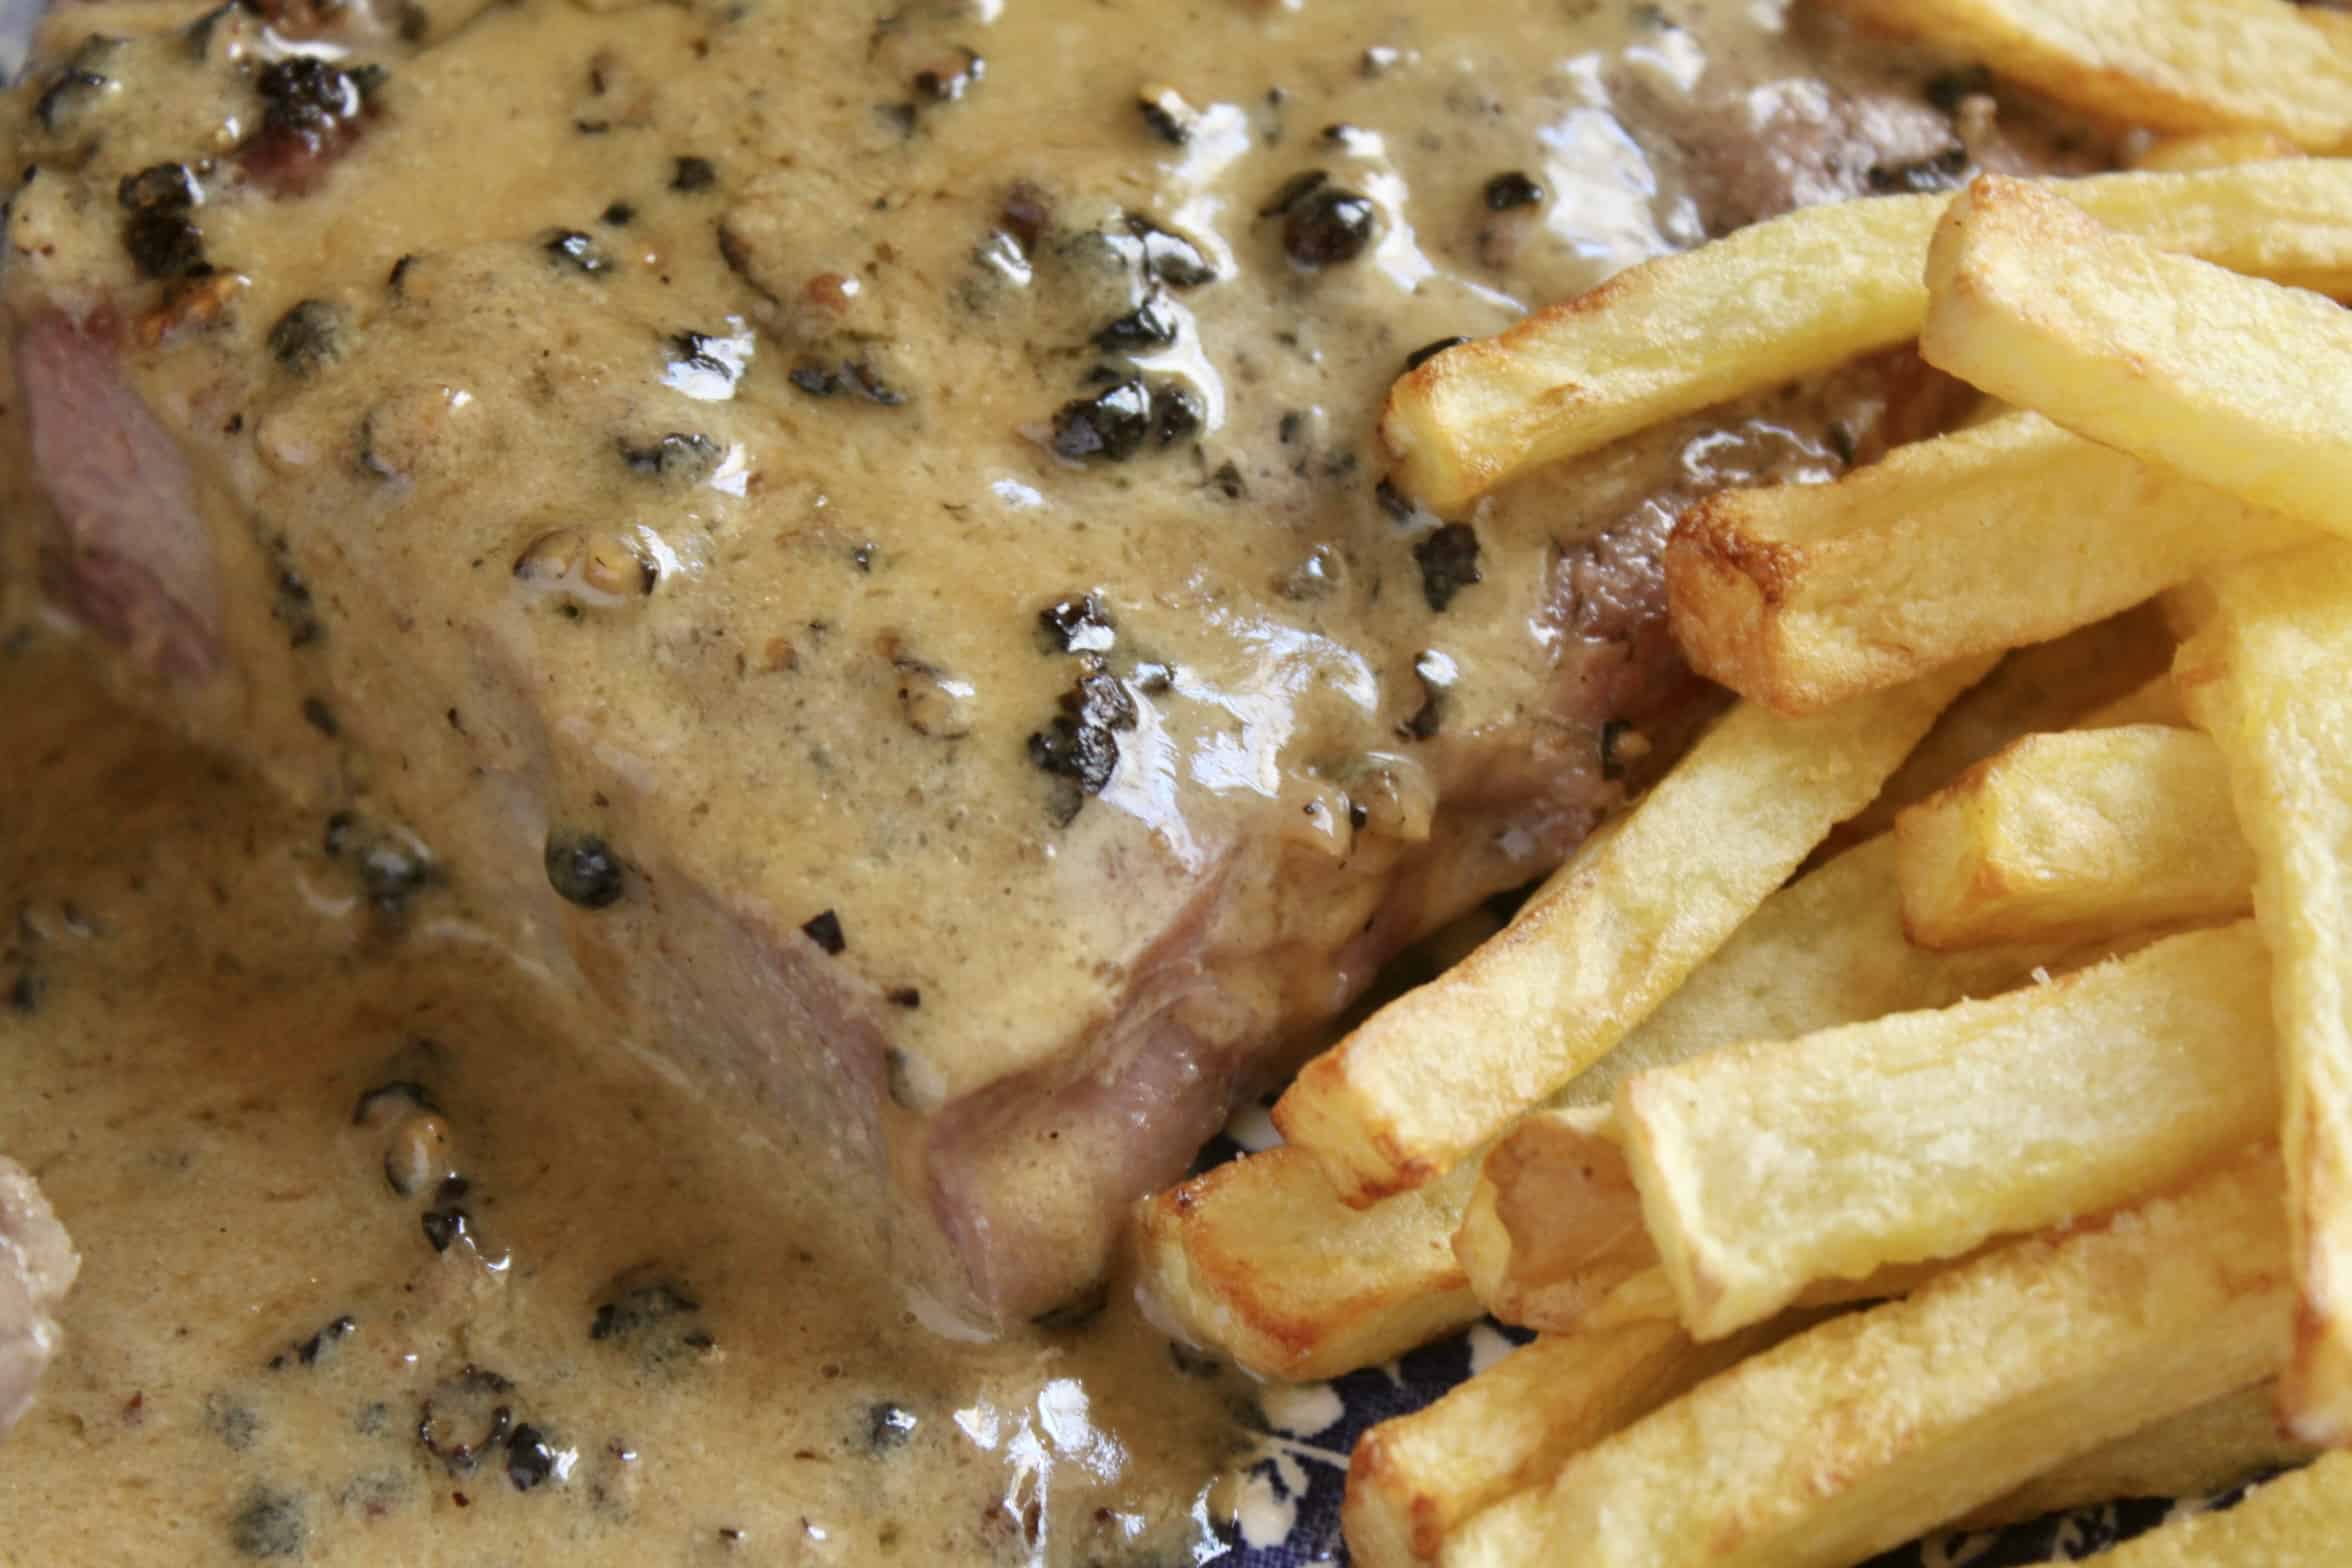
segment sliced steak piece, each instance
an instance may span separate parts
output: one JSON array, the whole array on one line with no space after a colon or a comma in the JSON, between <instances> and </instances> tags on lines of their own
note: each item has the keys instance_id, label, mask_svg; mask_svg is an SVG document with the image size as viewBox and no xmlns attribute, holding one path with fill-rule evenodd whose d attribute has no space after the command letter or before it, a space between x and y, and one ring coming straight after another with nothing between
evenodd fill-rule
<instances>
[{"instance_id":1,"label":"sliced steak piece","mask_svg":"<svg viewBox=\"0 0 2352 1568\"><path fill-rule=\"evenodd\" d=\"M1584 32L1487 0L1395 39L1343 6L1310 17L1232 6L1187 23L1156 64L1204 109L1177 139L1138 116L1124 73L1070 68L1129 44L1094 7L1029 8L984 27L964 7L915 7L876 29L844 14L497 8L431 49L368 42L341 67L279 60L254 17L221 13L193 65L184 39L129 38L35 70L21 96L4 307L13 368L14 554L109 645L136 700L269 770L306 809L421 828L443 893L595 1005L606 1042L652 1054L798 1159L826 1165L937 1323L990 1328L1079 1299L1101 1274L1127 1202L1178 1173L1236 1100L1275 1078L1402 944L1479 899L1542 873L1669 756L1709 703L1662 633L1656 549L1678 500L1728 482L1831 476L1877 425L1893 362L1660 431L1447 520L1412 512L1365 465L1377 397L1416 345L1478 331L1708 229L1702 185L1666 179L1757 90L1827 102L1771 166L1789 197L1850 190L1889 141L1906 158L1950 135L1908 80L1877 86L1746 16L1677 41Z\"/></svg>"},{"instance_id":2,"label":"sliced steak piece","mask_svg":"<svg viewBox=\"0 0 2352 1568\"><path fill-rule=\"evenodd\" d=\"M55 1316L79 1269L79 1258L45 1198L22 1167L0 1157L0 1435L5 1435L31 1408L37 1383L61 1341Z\"/></svg>"}]
</instances>

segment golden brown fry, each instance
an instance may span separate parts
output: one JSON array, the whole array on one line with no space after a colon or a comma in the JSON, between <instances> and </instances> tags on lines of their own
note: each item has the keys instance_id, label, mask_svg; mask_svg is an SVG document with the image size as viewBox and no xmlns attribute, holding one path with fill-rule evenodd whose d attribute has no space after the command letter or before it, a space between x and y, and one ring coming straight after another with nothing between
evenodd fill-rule
<instances>
[{"instance_id":1,"label":"golden brown fry","mask_svg":"<svg viewBox=\"0 0 2352 1568\"><path fill-rule=\"evenodd\" d=\"M2205 1495L2258 1473L2301 1464L2316 1456L2316 1449L2279 1432L2275 1413L2276 1381L2263 1381L2161 1421L2053 1469L1958 1521L1961 1528L1982 1529L2125 1497L2191 1498Z\"/></svg>"},{"instance_id":2,"label":"golden brown fry","mask_svg":"<svg viewBox=\"0 0 2352 1568\"><path fill-rule=\"evenodd\" d=\"M2320 529L2352 534L2352 451L2340 410L2352 404L2352 317L2326 298L2249 279L2106 229L2062 197L2023 181L1984 175L1955 201L1929 252L1931 304L1920 347L1929 361L2003 398L2036 408L2071 430Z\"/></svg>"},{"instance_id":3,"label":"golden brown fry","mask_svg":"<svg viewBox=\"0 0 2352 1568\"><path fill-rule=\"evenodd\" d=\"M2279 1099L2267 1005L2269 964L2252 922L2165 939L2132 955L1991 999L1831 1029L1795 1041L1738 1046L1633 1079L1619 1090L1618 1119L1649 1230L1674 1286L1686 1328L1704 1340L1768 1317L1821 1281L1864 1279L1880 1268L1959 1256L1989 1240L2100 1212L2177 1183L2276 1127Z\"/></svg>"},{"instance_id":4,"label":"golden brown fry","mask_svg":"<svg viewBox=\"0 0 2352 1568\"><path fill-rule=\"evenodd\" d=\"M1624 1079L1730 1043L1761 1038L1788 1038L1890 1012L1936 1007L2005 990L2039 967L2063 965L2071 950L2047 944L1940 954L1909 943L1901 927L1890 838L1853 848L1772 894L1729 940L1616 1049L1570 1083L1559 1099L1591 1120ZM1631 1255L1582 1259L1584 1265L1555 1272L1536 1260L1559 1251L1539 1245L1516 1258L1491 1167L1483 1172L1453 1245L1476 1295L1504 1321L1571 1328L1627 1275ZM1532 1117L1506 1141L1526 1152L1576 1122L1573 1110ZM1556 1199L1542 1211L1572 1228L1572 1209ZM1654 1268L1657 1256L1644 1235L1639 1264ZM1661 1294L1662 1315L1672 1315L1672 1297ZM1629 1182L1616 1190L1621 1198L1633 1198Z\"/></svg>"},{"instance_id":5,"label":"golden brown fry","mask_svg":"<svg viewBox=\"0 0 2352 1568\"><path fill-rule=\"evenodd\" d=\"M1477 1318L1480 1309L1449 1243L1477 1171L1468 1164L1435 1183L1366 1209L1341 1204L1316 1162L1301 1149L1280 1147L1220 1166L1143 1201L1138 1208L1140 1281L1157 1311L1190 1340L1215 1347L1258 1376L1294 1380L1326 1378L1389 1358Z\"/></svg>"},{"instance_id":6,"label":"golden brown fry","mask_svg":"<svg viewBox=\"0 0 2352 1568\"><path fill-rule=\"evenodd\" d=\"M2312 531L2305 525L2095 445L2031 413L2013 413L1972 428L1904 447L1828 486L1783 486L1721 493L1686 511L1665 554L1673 629L1696 669L1751 699L1791 714L1812 712L1962 658L2041 641L2106 618L2217 564L2301 542Z\"/></svg>"},{"instance_id":7,"label":"golden brown fry","mask_svg":"<svg viewBox=\"0 0 2352 1568\"><path fill-rule=\"evenodd\" d=\"M1274 1119L1290 1142L1312 1151L1345 1201L1364 1203L1425 1184L1449 1170L1624 1039L1779 886L1832 827L1867 801L1953 695L1984 671L1979 661L1805 720L1791 720L1745 704L1731 711L1627 814L1591 840L1534 895L1507 928L1438 980L1393 1002L1305 1068L1274 1109Z\"/></svg>"},{"instance_id":8,"label":"golden brown fry","mask_svg":"<svg viewBox=\"0 0 2352 1568\"><path fill-rule=\"evenodd\" d=\"M2101 1568L2339 1568L2352 1535L2352 1454L2327 1455L2304 1469L2265 1484L2233 1508L2178 1518L2101 1556Z\"/></svg>"},{"instance_id":9,"label":"golden brown fry","mask_svg":"<svg viewBox=\"0 0 2352 1568\"><path fill-rule=\"evenodd\" d=\"M1474 1318L1479 1308L1463 1284L1478 1272L1480 1235L1463 1205L1477 1171L1472 1161L1403 1201L1359 1211L1343 1204L1305 1151L1284 1147L1218 1168L1140 1204L1138 1247L1142 1278L1159 1311L1191 1340L1220 1349L1260 1377L1318 1379L1379 1361ZM2061 966L2066 954L2045 945L1939 954L1910 945L1901 929L1890 839L1854 849L1772 894L1727 942L1615 1049L1561 1092L1562 1104L1602 1105L1625 1077L1731 1041L1794 1036L1892 1011L1937 1006L2006 989L2039 965ZM2019 655L2002 701L2016 722L2073 717L2079 694L2052 708L2042 698L2086 691L2095 665L2136 667L2146 639L2087 638L2061 659L2044 650ZM1530 1307L1528 1321L1567 1317Z\"/></svg>"},{"instance_id":10,"label":"golden brown fry","mask_svg":"<svg viewBox=\"0 0 2352 1568\"><path fill-rule=\"evenodd\" d=\"M1551 1483L1522 1491L1472 1517L1444 1546L1446 1568L1499 1568L1559 1561L1564 1542L1591 1568L1843 1568L2003 1495L2042 1471L2272 1374L2285 1357L2292 1307L2277 1164L2268 1158L2233 1164L2185 1190L2079 1231L2024 1240L1941 1276L1904 1300L1832 1320L1742 1363L1568 1460Z\"/></svg>"},{"instance_id":11,"label":"golden brown fry","mask_svg":"<svg viewBox=\"0 0 2352 1568\"><path fill-rule=\"evenodd\" d=\"M2255 865L2231 804L2226 768L2218 748L2203 734L2160 724L2028 736L1896 819L1897 868L1907 932L1920 945L1947 949L1987 943L2095 941L2154 926L2211 923L2250 912Z\"/></svg>"},{"instance_id":12,"label":"golden brown fry","mask_svg":"<svg viewBox=\"0 0 2352 1568\"><path fill-rule=\"evenodd\" d=\"M2352 1440L2352 990L2352 793L2352 559L2352 546L2331 543L2232 570L2207 580L2205 628L2181 650L2175 676L2187 703L2227 758L2238 818L2256 860L2255 909L2277 972L2274 1006L2283 1062L2285 1155L2301 1302L2295 1362L2283 1387L2284 1412L2298 1436L2335 1446Z\"/></svg>"},{"instance_id":13,"label":"golden brown fry","mask_svg":"<svg viewBox=\"0 0 2352 1568\"><path fill-rule=\"evenodd\" d=\"M2303 147L2331 151L2352 140L2352 60L2290 0L1837 0L1844 9L1963 57L1977 59L2071 107L2124 123L2182 132L2254 128L2275 130Z\"/></svg>"},{"instance_id":14,"label":"golden brown fry","mask_svg":"<svg viewBox=\"0 0 2352 1568\"><path fill-rule=\"evenodd\" d=\"M1668 1321L1646 1321L1602 1333L1538 1338L1417 1413L1378 1424L1358 1440L1349 1469L1341 1519L1352 1559L1360 1568L1399 1568L1433 1562L1447 1534L1479 1509L1550 1475L1571 1455L1655 1408L1759 1346L1760 1336L1698 1346Z\"/></svg>"},{"instance_id":15,"label":"golden brown fry","mask_svg":"<svg viewBox=\"0 0 2352 1568\"><path fill-rule=\"evenodd\" d=\"M1653 424L1838 365L1916 337L1927 309L1920 265L1944 201L1937 196L1899 196L1812 207L1735 232L1694 251L1642 264L1497 336L1438 354L1394 385L1379 428L1399 486L1429 507L1447 514L1527 469L1588 452ZM2335 291L2352 286L2352 167L2338 160L2288 160L2192 174L2111 174L2066 184L2069 196L2105 221L2158 245L2251 273Z\"/></svg>"}]
</instances>

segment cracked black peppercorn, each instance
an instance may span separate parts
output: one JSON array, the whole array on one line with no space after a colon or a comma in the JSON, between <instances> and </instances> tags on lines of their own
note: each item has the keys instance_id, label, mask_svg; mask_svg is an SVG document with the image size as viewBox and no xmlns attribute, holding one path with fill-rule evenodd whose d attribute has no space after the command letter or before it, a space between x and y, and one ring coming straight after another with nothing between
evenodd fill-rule
<instances>
[{"instance_id":1,"label":"cracked black peppercorn","mask_svg":"<svg viewBox=\"0 0 2352 1568\"><path fill-rule=\"evenodd\" d=\"M682 193L698 193L712 188L717 182L717 172L714 164L708 159L700 156L686 155L674 159L669 189Z\"/></svg>"},{"instance_id":2,"label":"cracked black peppercorn","mask_svg":"<svg viewBox=\"0 0 2352 1568\"><path fill-rule=\"evenodd\" d=\"M124 222L123 245L141 276L158 280L205 277L213 270L206 256L202 232L181 208L148 208L133 211Z\"/></svg>"},{"instance_id":3,"label":"cracked black peppercorn","mask_svg":"<svg viewBox=\"0 0 2352 1568\"><path fill-rule=\"evenodd\" d=\"M1339 187L1323 185L1305 194L1288 206L1284 213L1283 246L1291 261L1305 268L1320 269L1351 262L1370 245L1377 227L1377 212L1370 199Z\"/></svg>"},{"instance_id":4,"label":"cracked black peppercorn","mask_svg":"<svg viewBox=\"0 0 2352 1568\"><path fill-rule=\"evenodd\" d=\"M456 1241L468 1239L470 1233L470 1216L464 1208L452 1205L424 1211L420 1217L421 1230L436 1253L446 1252Z\"/></svg>"},{"instance_id":5,"label":"cracked black peppercorn","mask_svg":"<svg viewBox=\"0 0 2352 1568\"><path fill-rule=\"evenodd\" d=\"M160 163L124 176L118 184L118 200L127 211L184 211L199 205L202 199L202 190L193 172L183 163Z\"/></svg>"},{"instance_id":6,"label":"cracked black peppercorn","mask_svg":"<svg viewBox=\"0 0 2352 1568\"><path fill-rule=\"evenodd\" d=\"M1094 334L1091 342L1108 353L1127 353L1166 347L1174 343L1178 335L1178 320L1164 300L1154 294L1129 312L1108 323Z\"/></svg>"},{"instance_id":7,"label":"cracked black peppercorn","mask_svg":"<svg viewBox=\"0 0 2352 1568\"><path fill-rule=\"evenodd\" d=\"M1444 612L1462 589L1482 581L1479 540L1469 524L1448 523L1425 536L1415 545L1414 556L1420 569L1426 601L1433 611Z\"/></svg>"},{"instance_id":8,"label":"cracked black peppercorn","mask_svg":"<svg viewBox=\"0 0 2352 1568\"><path fill-rule=\"evenodd\" d=\"M1057 455L1076 462L1095 458L1122 462L1141 449L1152 434L1154 415L1150 390L1140 377L1123 379L1091 397L1072 399L1054 415L1052 446Z\"/></svg>"},{"instance_id":9,"label":"cracked black peppercorn","mask_svg":"<svg viewBox=\"0 0 2352 1568\"><path fill-rule=\"evenodd\" d=\"M1143 244L1144 271L1155 281L1179 290L1192 288L1214 281L1217 272L1195 243L1182 235L1166 229L1147 217L1130 214L1127 221L1130 232Z\"/></svg>"},{"instance_id":10,"label":"cracked black peppercorn","mask_svg":"<svg viewBox=\"0 0 2352 1568\"><path fill-rule=\"evenodd\" d=\"M883 1402L870 1407L867 1419L869 1449L877 1454L905 1447L912 1440L920 1420L904 1406L891 1402Z\"/></svg>"},{"instance_id":11,"label":"cracked black peppercorn","mask_svg":"<svg viewBox=\"0 0 2352 1568\"><path fill-rule=\"evenodd\" d=\"M1206 419L1206 405L1201 396L1189 387L1174 383L1164 383L1154 389L1152 401L1154 435L1163 447L1189 438L1200 430Z\"/></svg>"},{"instance_id":12,"label":"cracked black peppercorn","mask_svg":"<svg viewBox=\"0 0 2352 1568\"><path fill-rule=\"evenodd\" d=\"M265 132L316 140L359 114L364 100L360 82L353 74L314 57L298 55L274 62L262 70L255 84L265 106L263 123Z\"/></svg>"},{"instance_id":13,"label":"cracked black peppercorn","mask_svg":"<svg viewBox=\"0 0 2352 1568\"><path fill-rule=\"evenodd\" d=\"M506 1468L509 1479L518 1491L529 1491L551 1478L557 1467L557 1455L538 1428L527 1422L516 1426L508 1438Z\"/></svg>"},{"instance_id":14,"label":"cracked black peppercorn","mask_svg":"<svg viewBox=\"0 0 2352 1568\"><path fill-rule=\"evenodd\" d=\"M802 924L801 931L828 955L837 956L846 949L846 938L836 911L827 909Z\"/></svg>"},{"instance_id":15,"label":"cracked black peppercorn","mask_svg":"<svg viewBox=\"0 0 2352 1568\"><path fill-rule=\"evenodd\" d=\"M622 863L600 835L550 833L545 845L544 862L550 884L563 899L583 909L601 910L619 901L626 888L626 875Z\"/></svg>"},{"instance_id":16,"label":"cracked black peppercorn","mask_svg":"<svg viewBox=\"0 0 2352 1568\"><path fill-rule=\"evenodd\" d=\"M1116 641L1116 625L1109 612L1092 593L1057 600L1038 612L1038 621L1048 649L1056 652L1101 653L1109 650Z\"/></svg>"},{"instance_id":17,"label":"cracked black peppercorn","mask_svg":"<svg viewBox=\"0 0 2352 1568\"><path fill-rule=\"evenodd\" d=\"M614 271L616 264L589 234L575 230L558 230L550 233L542 240L542 248L552 262L585 276L598 277Z\"/></svg>"},{"instance_id":18,"label":"cracked black peppercorn","mask_svg":"<svg viewBox=\"0 0 2352 1568\"><path fill-rule=\"evenodd\" d=\"M1541 185L1523 171L1512 170L1496 174L1486 181L1481 192L1485 207L1491 212L1503 212L1536 205L1542 201L1544 193Z\"/></svg>"},{"instance_id":19,"label":"cracked black peppercorn","mask_svg":"<svg viewBox=\"0 0 2352 1568\"><path fill-rule=\"evenodd\" d=\"M1114 776L1120 753L1114 731L1134 729L1139 719L1132 697L1116 677L1099 670L1083 675L1075 687L1060 699L1061 712L1045 730L1031 733L1027 745L1032 762L1047 773L1072 782L1083 795L1100 794Z\"/></svg>"},{"instance_id":20,"label":"cracked black peppercorn","mask_svg":"<svg viewBox=\"0 0 2352 1568\"><path fill-rule=\"evenodd\" d=\"M627 466L636 473L680 483L696 482L708 476L718 463L721 455L717 444L705 435L689 432L670 432L647 444L638 445L623 439L619 444L619 452Z\"/></svg>"},{"instance_id":21,"label":"cracked black peppercorn","mask_svg":"<svg viewBox=\"0 0 2352 1568\"><path fill-rule=\"evenodd\" d=\"M296 376L308 376L344 357L351 334L350 312L335 302L313 298L299 301L275 323L268 334L267 347L278 364Z\"/></svg>"}]
</instances>

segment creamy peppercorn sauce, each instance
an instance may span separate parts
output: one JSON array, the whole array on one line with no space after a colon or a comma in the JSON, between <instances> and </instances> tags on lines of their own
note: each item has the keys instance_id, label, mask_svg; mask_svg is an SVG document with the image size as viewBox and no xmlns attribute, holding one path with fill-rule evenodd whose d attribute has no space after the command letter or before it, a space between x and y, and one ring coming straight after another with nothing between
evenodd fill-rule
<instances>
[{"instance_id":1,"label":"creamy peppercorn sauce","mask_svg":"<svg viewBox=\"0 0 2352 1568\"><path fill-rule=\"evenodd\" d=\"M992 1329L1085 1297L1125 1215L1416 932L1551 863L1668 753L1692 692L1658 627L1659 496L1748 477L1828 474L1873 427L1886 377L1699 420L1451 520L1384 498L1369 431L1379 391L1417 347L1494 327L1634 261L1797 202L1953 177L1970 152L1917 66L1840 64L1836 38L1793 35L1774 6L1567 9L1534 0L1392 14L1218 3L1132 15L1093 5L576 9L548 0L371 31L354 11L69 7L20 94L4 302L23 386L20 512L65 519L47 574L85 621L131 647L141 701L257 763L301 806L421 832L452 898L605 1006L613 1028L754 1120L828 1128L837 1181L935 1317Z\"/></svg>"},{"instance_id":2,"label":"creamy peppercorn sauce","mask_svg":"<svg viewBox=\"0 0 2352 1568\"><path fill-rule=\"evenodd\" d=\"M0 1146L40 1178L86 1258L44 1399L0 1460L0 1557L12 1562L399 1561L1178 1561L1215 1548L1210 1486L1249 1397L1153 1335L1103 1274L1120 1212L1325 1025L1415 934L1542 871L1663 760L1704 706L1659 632L1654 550L1679 500L1731 482L1829 477L1917 418L1926 378L1897 358L1683 423L1439 520L1382 491L1372 418L1406 356L1795 203L1952 181L1964 166L2083 160L1947 72L1772 3L971 3L206 8L112 0L57 11L14 102L6 302L23 389L6 399L9 641L0 672L0 860L15 922ZM912 1256L888 1218L893 1189L934 1205L950 1262ZM948 1127L908 1154L892 1117ZM210 749L141 736L158 712Z\"/></svg>"}]
</instances>

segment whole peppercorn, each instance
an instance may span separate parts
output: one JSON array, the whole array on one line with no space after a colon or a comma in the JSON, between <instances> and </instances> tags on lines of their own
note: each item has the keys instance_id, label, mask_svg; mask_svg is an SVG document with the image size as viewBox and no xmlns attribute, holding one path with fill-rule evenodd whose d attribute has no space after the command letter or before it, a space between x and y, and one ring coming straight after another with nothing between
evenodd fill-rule
<instances>
[{"instance_id":1,"label":"whole peppercorn","mask_svg":"<svg viewBox=\"0 0 2352 1568\"><path fill-rule=\"evenodd\" d=\"M1543 198L1543 189L1533 178L1521 171L1514 170L1496 174L1486 181L1482 192L1484 204L1489 211L1504 212L1539 204Z\"/></svg>"},{"instance_id":2,"label":"whole peppercorn","mask_svg":"<svg viewBox=\"0 0 2352 1568\"><path fill-rule=\"evenodd\" d=\"M600 910L617 902L625 892L626 875L621 862L599 835L553 832L548 836L543 860L550 884L564 899L583 909Z\"/></svg>"},{"instance_id":3,"label":"whole peppercorn","mask_svg":"<svg viewBox=\"0 0 2352 1568\"><path fill-rule=\"evenodd\" d=\"M1291 260L1304 268L1319 269L1354 261L1370 245L1377 228L1377 212L1370 199L1338 186L1320 185L1289 204L1284 214L1283 246Z\"/></svg>"}]
</instances>

